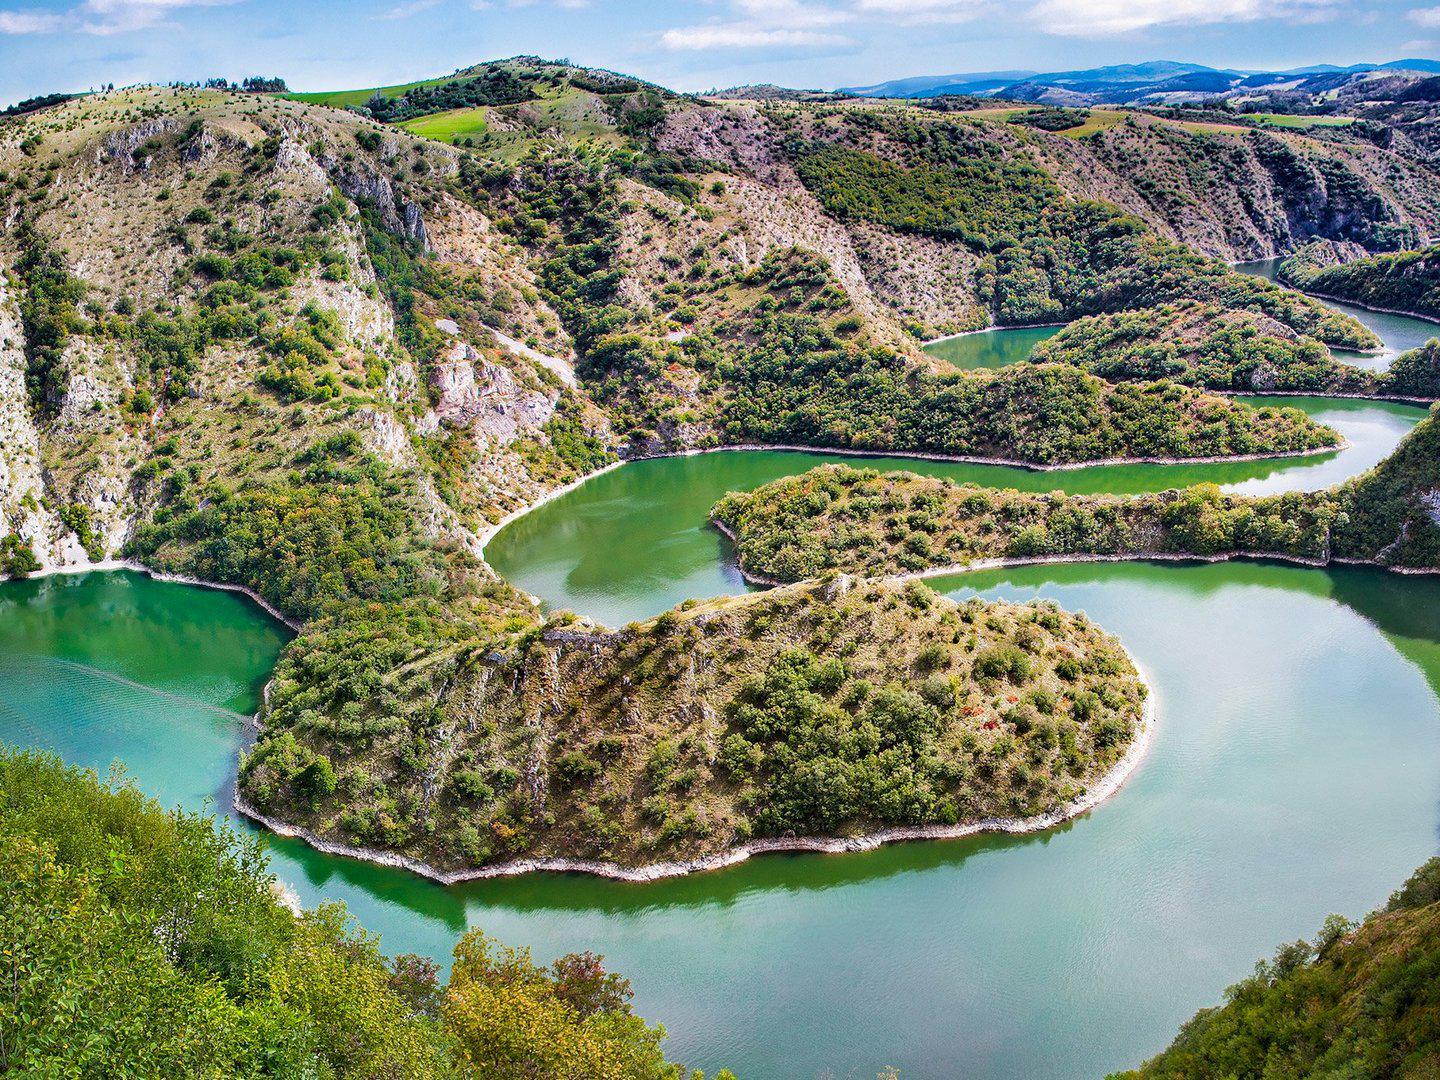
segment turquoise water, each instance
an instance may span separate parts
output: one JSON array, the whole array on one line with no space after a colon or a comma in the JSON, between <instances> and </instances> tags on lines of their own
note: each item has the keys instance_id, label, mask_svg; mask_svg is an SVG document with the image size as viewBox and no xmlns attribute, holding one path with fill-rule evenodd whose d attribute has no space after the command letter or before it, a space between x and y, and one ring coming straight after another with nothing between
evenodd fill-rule
<instances>
[{"instance_id":1,"label":"turquoise water","mask_svg":"<svg viewBox=\"0 0 1440 1080\"><path fill-rule=\"evenodd\" d=\"M709 1070L728 1064L744 1078L867 1076L894 1064L905 1078L1093 1077L1157 1051L1196 1008L1210 1002L1278 942L1313 932L1328 911L1363 914L1435 847L1440 750L1440 583L1356 570L1331 573L1251 564L1204 566L1108 565L1027 568L936 583L958 595L1053 598L1116 631L1138 657L1159 693L1159 730L1151 754L1120 794L1088 816L1038 836L902 845L860 855L769 857L716 873L640 886L547 874L445 889L398 871L330 857L272 837L273 869L309 903L340 899L393 950L444 956L466 926L477 925L542 957L593 948L633 980L640 1012L670 1027L670 1053ZM0 585L0 740L58 748L68 759L102 768L121 756L142 788L172 803L221 806L245 729L235 713L250 708L286 632L240 598L121 573Z\"/></svg>"},{"instance_id":2,"label":"turquoise water","mask_svg":"<svg viewBox=\"0 0 1440 1080\"><path fill-rule=\"evenodd\" d=\"M1057 334L1062 326L989 330L941 339L928 344L924 348L927 353L950 363L956 368L970 370L1002 367L1025 360L1037 344Z\"/></svg>"}]
</instances>

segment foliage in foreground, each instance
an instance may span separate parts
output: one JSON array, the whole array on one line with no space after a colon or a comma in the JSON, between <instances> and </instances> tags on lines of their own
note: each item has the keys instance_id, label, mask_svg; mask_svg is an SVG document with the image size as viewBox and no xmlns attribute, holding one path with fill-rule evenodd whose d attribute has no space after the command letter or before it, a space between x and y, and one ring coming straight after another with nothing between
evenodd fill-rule
<instances>
[{"instance_id":1,"label":"foliage in foreground","mask_svg":"<svg viewBox=\"0 0 1440 1080\"><path fill-rule=\"evenodd\" d=\"M118 1062L131 1077L434 1077L677 1080L685 1075L659 1049L664 1030L649 1027L629 1009L630 986L589 954L565 956L547 968L473 930L457 944L449 985L440 983L437 964L418 956L384 957L377 938L356 927L339 904L296 915L278 898L260 842L200 814L166 811L131 787L65 765L50 755L0 748L0 987L0 1071L30 1076L115 1075Z\"/></svg>"},{"instance_id":2,"label":"foliage in foreground","mask_svg":"<svg viewBox=\"0 0 1440 1080\"><path fill-rule=\"evenodd\" d=\"M1297 941L1280 947L1272 961L1260 961L1253 976L1228 989L1224 1006L1203 1010L1185 1025L1171 1047L1136 1070L1116 1075L1112 1080L1199 1080L1237 1077L1296 1078L1425 1078L1440 1074L1440 858L1433 858L1418 870L1381 911L1372 914L1357 927L1336 914L1329 917L1313 942Z\"/></svg>"}]
</instances>

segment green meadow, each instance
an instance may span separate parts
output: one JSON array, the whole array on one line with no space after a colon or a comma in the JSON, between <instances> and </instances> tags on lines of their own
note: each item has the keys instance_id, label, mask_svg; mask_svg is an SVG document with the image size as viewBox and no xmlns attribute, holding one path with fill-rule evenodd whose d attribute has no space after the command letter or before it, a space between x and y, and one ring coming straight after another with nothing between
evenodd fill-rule
<instances>
[{"instance_id":1,"label":"green meadow","mask_svg":"<svg viewBox=\"0 0 1440 1080\"><path fill-rule=\"evenodd\" d=\"M422 137L445 141L483 134L486 130L487 107L479 106L449 110L416 118L398 125L411 133Z\"/></svg>"}]
</instances>

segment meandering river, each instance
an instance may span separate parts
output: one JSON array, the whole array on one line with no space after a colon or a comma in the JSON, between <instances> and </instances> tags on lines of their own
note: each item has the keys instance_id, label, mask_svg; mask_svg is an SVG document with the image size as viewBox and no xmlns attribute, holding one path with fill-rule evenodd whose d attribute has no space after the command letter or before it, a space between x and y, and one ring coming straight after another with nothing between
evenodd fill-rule
<instances>
[{"instance_id":1,"label":"meandering river","mask_svg":"<svg viewBox=\"0 0 1440 1080\"><path fill-rule=\"evenodd\" d=\"M926 345L925 351L961 369L999 368L1025 360L1039 343L1058 333L1061 326L989 330L939 339ZM1440 324L1411 316L1372 311L1348 303L1321 299L1327 306L1354 317L1377 334L1383 343L1380 353L1366 354L1336 349L1335 355L1353 365L1373 370L1385 370L1400 353L1424 345L1430 338L1440 336ZM1278 268L1283 259L1271 258L1237 264L1234 268L1278 283Z\"/></svg>"},{"instance_id":2,"label":"meandering river","mask_svg":"<svg viewBox=\"0 0 1440 1080\"><path fill-rule=\"evenodd\" d=\"M1376 333L1382 342L1381 352L1374 354L1362 354L1339 349L1334 350L1336 356L1356 366L1373 370L1387 370L1394 359L1403 352L1422 346L1431 338L1440 336L1440 324L1411 316L1378 312L1340 301L1316 298L1333 309L1352 316ZM1283 258L1268 259L1237 264L1234 269L1279 283L1278 270Z\"/></svg>"},{"instance_id":3,"label":"meandering river","mask_svg":"<svg viewBox=\"0 0 1440 1080\"><path fill-rule=\"evenodd\" d=\"M1054 599L1118 633L1145 668L1159 696L1159 728L1150 756L1124 790L1095 812L1042 835L902 845L854 856L769 856L720 872L640 886L546 874L445 889L403 872L319 854L294 841L267 836L275 872L309 904L339 899L394 952L417 951L444 959L458 934L473 924L544 957L591 948L634 981L639 1012L670 1027L670 1054L710 1071L728 1065L744 1078L868 1077L893 1064L905 1079L1097 1076L1160 1050L1182 1022L1280 942L1313 933L1330 910L1361 916L1434 850L1440 808L1440 581L1361 570L1318 571L1251 563L1200 566L1131 563L1034 567L934 581L954 596ZM0 584L0 742L46 747L102 771L119 758L141 788L167 803L226 812L249 714L289 633L242 597L118 572ZM506 527L486 553L501 572L544 599L616 624L659 612L682 599L743 589L722 539L704 524L715 497L813 466L817 456L756 451L637 462L599 477ZM859 461L1032 490L1145 491L1206 479L1251 492L1322 487L1379 461L1424 413L1404 405L1300 400L1299 404L1348 435L1351 449L1306 459L1196 466L1127 466L1053 473L945 463L866 459Z\"/></svg>"}]
</instances>

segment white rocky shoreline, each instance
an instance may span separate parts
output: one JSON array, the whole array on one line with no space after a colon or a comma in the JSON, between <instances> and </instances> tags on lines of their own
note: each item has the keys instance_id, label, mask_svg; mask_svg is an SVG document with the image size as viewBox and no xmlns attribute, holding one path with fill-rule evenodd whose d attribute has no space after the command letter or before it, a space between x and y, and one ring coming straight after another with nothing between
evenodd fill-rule
<instances>
[{"instance_id":1,"label":"white rocky shoreline","mask_svg":"<svg viewBox=\"0 0 1440 1080\"><path fill-rule=\"evenodd\" d=\"M269 615L297 634L302 626L286 616L254 591L244 586L218 582L157 570L132 560L102 559L42 568L14 580L32 580L55 576L77 575L95 572L127 571L142 574L158 581L213 589L243 594ZM11 580L0 574L0 582Z\"/></svg>"}]
</instances>

